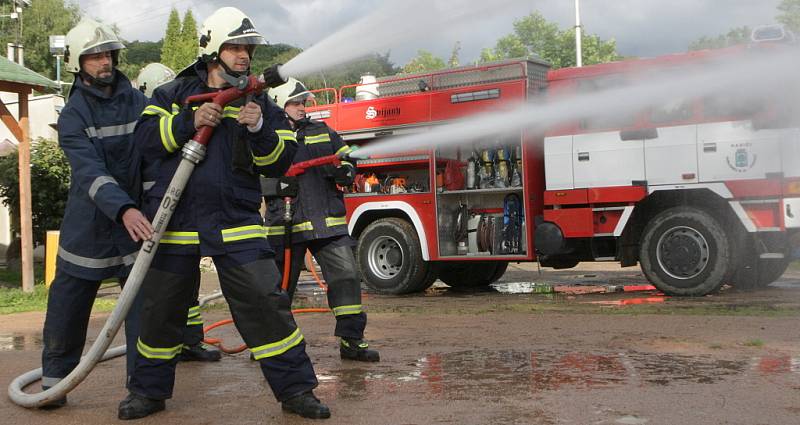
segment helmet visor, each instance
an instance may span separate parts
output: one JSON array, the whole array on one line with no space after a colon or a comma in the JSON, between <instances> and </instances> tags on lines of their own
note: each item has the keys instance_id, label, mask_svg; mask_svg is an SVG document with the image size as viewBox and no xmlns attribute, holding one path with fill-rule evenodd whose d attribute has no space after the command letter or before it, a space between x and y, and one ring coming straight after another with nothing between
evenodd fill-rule
<instances>
[{"instance_id":1,"label":"helmet visor","mask_svg":"<svg viewBox=\"0 0 800 425\"><path fill-rule=\"evenodd\" d=\"M307 105L309 101L316 97L311 93L306 91L306 92L290 97L286 101L287 104L292 103L302 104Z\"/></svg>"},{"instance_id":2,"label":"helmet visor","mask_svg":"<svg viewBox=\"0 0 800 425\"><path fill-rule=\"evenodd\" d=\"M85 55L99 53L107 51L120 50L126 47L120 41L110 41L105 43L100 44L87 49L81 52L81 55Z\"/></svg>"},{"instance_id":3,"label":"helmet visor","mask_svg":"<svg viewBox=\"0 0 800 425\"><path fill-rule=\"evenodd\" d=\"M223 44L228 44L251 45L267 45L266 40L260 35L245 35L247 36L242 36L226 40Z\"/></svg>"}]
</instances>

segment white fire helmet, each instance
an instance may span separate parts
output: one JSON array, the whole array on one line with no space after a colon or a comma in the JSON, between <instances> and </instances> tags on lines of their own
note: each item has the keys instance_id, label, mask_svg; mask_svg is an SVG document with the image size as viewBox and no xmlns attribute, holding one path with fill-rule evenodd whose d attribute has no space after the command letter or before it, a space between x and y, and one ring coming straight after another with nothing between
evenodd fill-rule
<instances>
[{"instance_id":1,"label":"white fire helmet","mask_svg":"<svg viewBox=\"0 0 800 425\"><path fill-rule=\"evenodd\" d=\"M84 55L98 53L112 50L114 66L118 64L118 50L126 48L114 32L108 25L102 24L89 18L83 18L77 25L68 32L65 38L65 57L66 69L68 72L77 73L80 71L80 57Z\"/></svg>"},{"instance_id":2,"label":"white fire helmet","mask_svg":"<svg viewBox=\"0 0 800 425\"><path fill-rule=\"evenodd\" d=\"M136 88L137 88L149 98L153 96L153 91L158 87L166 83L171 81L175 78L176 74L172 69L160 63L150 63L143 68L138 75L134 83Z\"/></svg>"},{"instance_id":3,"label":"white fire helmet","mask_svg":"<svg viewBox=\"0 0 800 425\"><path fill-rule=\"evenodd\" d=\"M292 100L298 102L303 102L309 99L313 99L314 95L298 80L290 77L286 83L270 89L268 92L268 96L281 108L285 108L286 103Z\"/></svg>"},{"instance_id":4,"label":"white fire helmet","mask_svg":"<svg viewBox=\"0 0 800 425\"><path fill-rule=\"evenodd\" d=\"M250 18L237 8L231 7L224 7L217 10L203 22L200 32L199 49L199 59L204 62L209 62L218 59L220 49L223 44L266 45L266 40L255 28Z\"/></svg>"}]
</instances>

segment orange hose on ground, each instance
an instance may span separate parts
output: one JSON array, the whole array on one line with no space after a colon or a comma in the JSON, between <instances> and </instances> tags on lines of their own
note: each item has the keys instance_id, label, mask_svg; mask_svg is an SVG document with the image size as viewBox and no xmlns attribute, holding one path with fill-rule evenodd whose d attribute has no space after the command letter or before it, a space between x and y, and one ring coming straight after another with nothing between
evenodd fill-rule
<instances>
[{"instance_id":1,"label":"orange hose on ground","mask_svg":"<svg viewBox=\"0 0 800 425\"><path fill-rule=\"evenodd\" d=\"M236 354L244 351L247 349L247 345L243 344L234 348L229 348L223 345L221 339L209 337L205 336L203 340L204 343L217 346L221 351L227 354ZM302 308L298 309L293 309L292 314L315 313L319 313L330 312L331 310L327 308ZM206 326L203 330L205 335L209 331L219 327L233 323L233 319L225 319Z\"/></svg>"},{"instance_id":2,"label":"orange hose on ground","mask_svg":"<svg viewBox=\"0 0 800 425\"><path fill-rule=\"evenodd\" d=\"M227 354L236 354L242 352L247 349L246 343L234 348L229 348L224 346L219 338L204 337L203 341L204 343L217 346L221 351ZM284 248L284 267L281 287L283 291L287 291L291 266L291 248ZM311 254L307 249L306 254L307 264L310 265L309 269L317 283L323 290L327 291L327 286L319 276L310 260ZM293 314L332 312L327 308L301 308L292 310ZM204 336L209 331L219 327L233 323L233 319L225 319L207 326L203 328Z\"/></svg>"}]
</instances>

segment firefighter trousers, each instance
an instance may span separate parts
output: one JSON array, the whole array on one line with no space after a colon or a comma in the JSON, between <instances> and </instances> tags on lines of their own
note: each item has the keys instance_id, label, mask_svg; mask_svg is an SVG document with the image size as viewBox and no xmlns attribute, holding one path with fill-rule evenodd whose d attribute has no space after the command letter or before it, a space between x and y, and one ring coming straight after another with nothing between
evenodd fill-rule
<instances>
[{"instance_id":1,"label":"firefighter trousers","mask_svg":"<svg viewBox=\"0 0 800 425\"><path fill-rule=\"evenodd\" d=\"M280 278L272 256L257 250L248 250L213 257L219 276L222 291L229 305L235 325L260 367L276 398L281 401L315 388L317 381L311 362L306 353L304 339L291 314L289 296L280 290ZM141 333L136 345L136 364L128 386L130 392L152 399L166 399L172 396L178 355L182 349L187 310L196 299L194 292L200 257L195 255L176 255L157 253L143 284Z\"/></svg>"},{"instance_id":2,"label":"firefighter trousers","mask_svg":"<svg viewBox=\"0 0 800 425\"><path fill-rule=\"evenodd\" d=\"M101 281L85 280L57 270L55 278L49 289L47 311L43 329L42 376L42 385L47 388L52 387L71 372L78 364L85 345L89 318ZM139 315L142 296L138 295L130 309L125 321L125 332L127 347L135 347L139 332ZM128 349L126 354L127 360L126 367L128 377L132 373L136 356L134 350Z\"/></svg>"},{"instance_id":3,"label":"firefighter trousers","mask_svg":"<svg viewBox=\"0 0 800 425\"><path fill-rule=\"evenodd\" d=\"M361 284L356 262L351 246L346 241L351 240L349 236L339 237L292 243L291 268L288 293L293 297L304 261L306 250L310 250L321 268L323 276L328 287L327 295L328 303L336 318L335 336L352 339L363 339L367 318L361 302ZM276 256L279 272L283 272L283 252L281 249Z\"/></svg>"},{"instance_id":4,"label":"firefighter trousers","mask_svg":"<svg viewBox=\"0 0 800 425\"><path fill-rule=\"evenodd\" d=\"M201 343L204 337L203 326L203 320L199 304L199 303L200 272L199 268L196 274L193 292L191 299L193 300L188 310L186 325L184 332L183 343L187 346L193 346Z\"/></svg>"}]
</instances>

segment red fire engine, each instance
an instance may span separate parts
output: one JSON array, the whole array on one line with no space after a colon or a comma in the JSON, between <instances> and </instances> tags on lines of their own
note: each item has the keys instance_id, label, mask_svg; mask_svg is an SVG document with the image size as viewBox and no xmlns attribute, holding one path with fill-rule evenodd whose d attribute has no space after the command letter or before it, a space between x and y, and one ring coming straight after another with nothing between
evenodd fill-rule
<instances>
[{"instance_id":1,"label":"red fire engine","mask_svg":"<svg viewBox=\"0 0 800 425\"><path fill-rule=\"evenodd\" d=\"M796 116L780 109L778 100L745 104L721 95L652 108L610 120L584 120L536 134L524 131L478 140L464 140L461 145L359 160L359 178L346 196L350 233L358 239L357 256L366 284L377 292L396 294L425 290L438 278L450 286L465 287L487 285L502 277L509 262L539 261L545 267L570 268L582 261L618 261L623 266L640 265L647 278L663 292L678 295L703 295L728 284L743 288L761 287L779 278L789 263L793 238L800 227L800 134ZM529 59L458 68L434 73L375 79L366 77L358 85L316 91L318 104L308 109L312 118L325 121L351 144L358 145L424 131L458 119L520 101L540 102L625 84L649 69L675 69L719 55L747 54L755 45L550 71L546 62Z\"/></svg>"}]
</instances>

